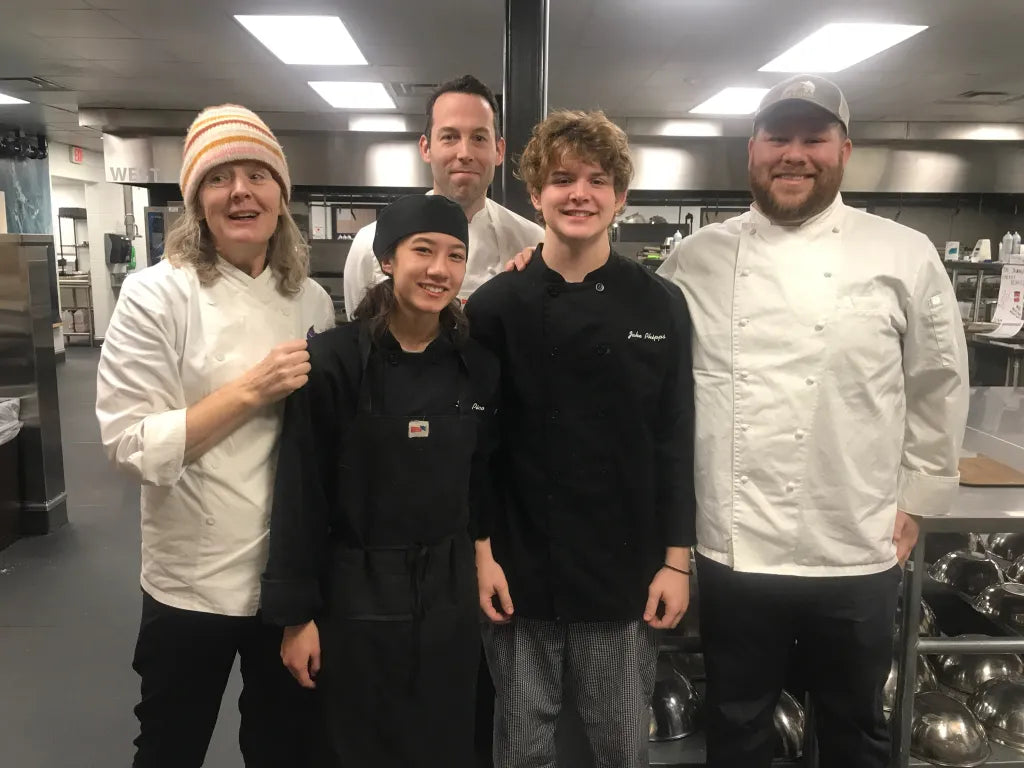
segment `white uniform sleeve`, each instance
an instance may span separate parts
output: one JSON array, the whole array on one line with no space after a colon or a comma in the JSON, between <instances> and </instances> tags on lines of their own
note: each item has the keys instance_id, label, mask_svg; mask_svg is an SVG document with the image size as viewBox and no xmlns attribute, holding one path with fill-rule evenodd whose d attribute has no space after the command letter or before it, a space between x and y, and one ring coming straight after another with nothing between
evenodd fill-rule
<instances>
[{"instance_id":1,"label":"white uniform sleeve","mask_svg":"<svg viewBox=\"0 0 1024 768\"><path fill-rule=\"evenodd\" d=\"M186 406L180 374L179 359L173 343L176 332L175 313L166 294L149 281L129 278L123 286L105 337L98 369L96 411L103 445L110 459L119 467L129 470L146 485L172 486L182 476L186 436L185 419Z\"/></svg>"},{"instance_id":2,"label":"white uniform sleeve","mask_svg":"<svg viewBox=\"0 0 1024 768\"><path fill-rule=\"evenodd\" d=\"M361 228L357 233L350 247L344 269L344 282L343 287L346 315L351 320L356 309L369 288L385 279L385 275L381 270L372 249L375 227L371 225Z\"/></svg>"},{"instance_id":3,"label":"white uniform sleeve","mask_svg":"<svg viewBox=\"0 0 1024 768\"><path fill-rule=\"evenodd\" d=\"M969 381L966 344L957 302L949 279L929 244L927 258L918 273L907 311L907 328L903 341L903 362L906 403L906 420L902 462L899 470L897 504L899 509L913 515L930 516L949 514L958 489L959 477L958 463L969 404Z\"/></svg>"}]
</instances>

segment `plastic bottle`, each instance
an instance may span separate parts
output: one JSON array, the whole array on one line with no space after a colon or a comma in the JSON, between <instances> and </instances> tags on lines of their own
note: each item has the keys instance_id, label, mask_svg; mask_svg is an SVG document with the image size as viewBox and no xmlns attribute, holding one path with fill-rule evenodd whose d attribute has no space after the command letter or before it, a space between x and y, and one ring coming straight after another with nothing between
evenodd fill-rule
<instances>
[{"instance_id":1,"label":"plastic bottle","mask_svg":"<svg viewBox=\"0 0 1024 768\"><path fill-rule=\"evenodd\" d=\"M681 242L683 237L679 229L677 229L673 236L673 247L677 246Z\"/></svg>"},{"instance_id":2,"label":"plastic bottle","mask_svg":"<svg viewBox=\"0 0 1024 768\"><path fill-rule=\"evenodd\" d=\"M62 311L62 322L64 327L64 331L68 333L72 333L76 330L74 322L74 317L71 310L66 309Z\"/></svg>"},{"instance_id":3,"label":"plastic bottle","mask_svg":"<svg viewBox=\"0 0 1024 768\"><path fill-rule=\"evenodd\" d=\"M1021 237L1019 233L1015 231L1013 234L1011 254L1021 254Z\"/></svg>"},{"instance_id":4,"label":"plastic bottle","mask_svg":"<svg viewBox=\"0 0 1024 768\"><path fill-rule=\"evenodd\" d=\"M1011 232L1007 231L1002 240L999 247L999 259L1001 260L1012 253L1013 240L1013 236Z\"/></svg>"},{"instance_id":5,"label":"plastic bottle","mask_svg":"<svg viewBox=\"0 0 1024 768\"><path fill-rule=\"evenodd\" d=\"M89 326L89 317L84 309L78 309L74 311L74 318L76 331L80 333L88 333L90 329Z\"/></svg>"}]
</instances>

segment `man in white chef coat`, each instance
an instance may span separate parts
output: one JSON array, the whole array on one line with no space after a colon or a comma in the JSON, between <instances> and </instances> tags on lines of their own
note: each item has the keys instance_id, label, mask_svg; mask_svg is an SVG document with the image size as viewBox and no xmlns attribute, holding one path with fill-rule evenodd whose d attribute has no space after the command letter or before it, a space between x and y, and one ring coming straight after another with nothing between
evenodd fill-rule
<instances>
[{"instance_id":1,"label":"man in white chef coat","mask_svg":"<svg viewBox=\"0 0 1024 768\"><path fill-rule=\"evenodd\" d=\"M504 161L505 141L500 134L497 102L490 88L470 74L440 85L428 101L426 129L418 141L421 158L431 166L434 194L442 194L461 205L470 222L469 250L465 278L458 296L464 303L477 287L501 270L506 260L524 248L536 246L543 238L543 228L485 197L497 167ZM369 287L386 279L372 251L375 223L359 229L351 245L344 269L344 293L346 313L351 318Z\"/></svg>"},{"instance_id":2,"label":"man in white chef coat","mask_svg":"<svg viewBox=\"0 0 1024 768\"><path fill-rule=\"evenodd\" d=\"M915 517L949 514L958 484L958 456L969 404L966 347L954 292L932 243L917 231L846 206L838 192L851 151L848 104L838 87L822 77L800 75L773 87L760 104L749 145L749 176L755 203L748 213L702 229L681 243L658 272L682 287L693 318L696 416L697 559L700 589L700 616L708 678L708 767L713 768L767 768L775 751L772 718L794 647L818 715L822 768L885 768L891 753L881 694L892 660L893 625L900 567L919 535Z\"/></svg>"}]
</instances>

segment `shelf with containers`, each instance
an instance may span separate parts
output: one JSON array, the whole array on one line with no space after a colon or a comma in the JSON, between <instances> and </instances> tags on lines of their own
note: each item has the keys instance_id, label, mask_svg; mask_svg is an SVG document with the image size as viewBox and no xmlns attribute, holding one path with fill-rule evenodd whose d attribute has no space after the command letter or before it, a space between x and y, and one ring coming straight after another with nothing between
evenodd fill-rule
<instances>
[{"instance_id":1,"label":"shelf with containers","mask_svg":"<svg viewBox=\"0 0 1024 768\"><path fill-rule=\"evenodd\" d=\"M58 277L58 286L61 296L61 304L63 332L66 342L95 346L95 315L91 280L88 274L71 277Z\"/></svg>"},{"instance_id":2,"label":"shelf with containers","mask_svg":"<svg viewBox=\"0 0 1024 768\"><path fill-rule=\"evenodd\" d=\"M977 637L966 639L947 637L920 637L919 630L921 597L926 586L935 586L926 572L925 541L928 534L987 534L1024 532L1024 492L1018 487L973 487L961 486L953 515L920 518L921 538L908 563L904 580L897 652L896 704L892 717L893 751L892 767L897 768L935 764L911 756L911 733L914 720L914 687L903 670L916 669L918 655L1006 653L1024 653L1024 637L1018 632L1010 636ZM988 456L1020 471L1024 471L1024 418L1020 418L1024 395L1009 388L976 388L972 392L970 416L963 443L964 451ZM999 744L990 739L991 755L983 765L1001 768L1024 767L1024 753ZM1006 628L977 612L977 618L996 629Z\"/></svg>"}]
</instances>

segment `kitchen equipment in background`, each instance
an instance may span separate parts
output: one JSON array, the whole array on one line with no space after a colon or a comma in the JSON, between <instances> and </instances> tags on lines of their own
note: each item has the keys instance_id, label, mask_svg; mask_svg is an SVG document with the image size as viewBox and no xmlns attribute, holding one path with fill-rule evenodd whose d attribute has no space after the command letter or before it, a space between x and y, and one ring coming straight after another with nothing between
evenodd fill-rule
<instances>
[{"instance_id":1,"label":"kitchen equipment in background","mask_svg":"<svg viewBox=\"0 0 1024 768\"><path fill-rule=\"evenodd\" d=\"M988 262L992 260L991 247L990 239L984 238L977 241L971 255L970 260L973 262Z\"/></svg>"},{"instance_id":2,"label":"kitchen equipment in background","mask_svg":"<svg viewBox=\"0 0 1024 768\"><path fill-rule=\"evenodd\" d=\"M657 662L654 692L650 704L650 722L649 741L669 741L683 738L692 734L698 729L701 704L695 689L688 679L676 669L667 655L661 654Z\"/></svg>"},{"instance_id":3,"label":"kitchen equipment in background","mask_svg":"<svg viewBox=\"0 0 1024 768\"><path fill-rule=\"evenodd\" d=\"M956 261L960 260L960 245L959 241L948 241L945 243L944 254L944 261Z\"/></svg>"},{"instance_id":4,"label":"kitchen equipment in background","mask_svg":"<svg viewBox=\"0 0 1024 768\"><path fill-rule=\"evenodd\" d=\"M974 768L983 764L992 753L985 731L975 715L967 706L939 692L929 691L914 695L914 716L911 724L910 751L913 756L937 765L958 768Z\"/></svg>"},{"instance_id":5,"label":"kitchen equipment in background","mask_svg":"<svg viewBox=\"0 0 1024 768\"><path fill-rule=\"evenodd\" d=\"M988 552L1011 563L1024 555L1024 531L1014 533L1006 533L990 534L986 546Z\"/></svg>"},{"instance_id":6,"label":"kitchen equipment in background","mask_svg":"<svg viewBox=\"0 0 1024 768\"><path fill-rule=\"evenodd\" d=\"M977 534L958 532L930 532L924 536L924 544L925 548L924 555L926 563L934 563L947 553L957 550L965 550L977 552L985 552L984 544Z\"/></svg>"},{"instance_id":7,"label":"kitchen equipment in background","mask_svg":"<svg viewBox=\"0 0 1024 768\"><path fill-rule=\"evenodd\" d=\"M950 654L939 657L938 664L938 679L945 686L961 693L972 694L990 680L1007 678L1024 682L1024 662L1015 654L986 653L988 654ZM989 635L961 635L956 638L962 640L989 639Z\"/></svg>"},{"instance_id":8,"label":"kitchen equipment in background","mask_svg":"<svg viewBox=\"0 0 1024 768\"><path fill-rule=\"evenodd\" d=\"M969 707L985 729L989 738L993 741L1024 753L1024 684L1016 680L996 679L986 683L977 690L968 702Z\"/></svg>"},{"instance_id":9,"label":"kitchen equipment in background","mask_svg":"<svg viewBox=\"0 0 1024 768\"><path fill-rule=\"evenodd\" d=\"M930 662L922 655L917 655L917 666L914 693L938 690L938 680ZM889 674L883 689L883 710L888 720L894 707L898 672L898 659L894 658Z\"/></svg>"},{"instance_id":10,"label":"kitchen equipment in background","mask_svg":"<svg viewBox=\"0 0 1024 768\"><path fill-rule=\"evenodd\" d=\"M973 605L982 614L988 616L1017 631L1024 631L1024 585L1012 582L990 585L975 598Z\"/></svg>"},{"instance_id":11,"label":"kitchen equipment in background","mask_svg":"<svg viewBox=\"0 0 1024 768\"><path fill-rule=\"evenodd\" d=\"M163 257L166 237L174 224L184 213L184 208L183 204L158 207L145 207L144 212L147 248L147 265L152 266L159 262Z\"/></svg>"},{"instance_id":12,"label":"kitchen equipment in background","mask_svg":"<svg viewBox=\"0 0 1024 768\"><path fill-rule=\"evenodd\" d=\"M1001 584L1004 580L1003 574L997 563L986 554L964 550L958 550L944 555L929 568L929 575L935 580L949 585L958 591L971 597L977 596L990 586Z\"/></svg>"},{"instance_id":13,"label":"kitchen equipment in background","mask_svg":"<svg viewBox=\"0 0 1024 768\"><path fill-rule=\"evenodd\" d=\"M803 708L790 693L783 690L773 714L773 722L777 736L775 757L790 760L796 760L802 756L806 723L806 716Z\"/></svg>"},{"instance_id":14,"label":"kitchen equipment in background","mask_svg":"<svg viewBox=\"0 0 1024 768\"><path fill-rule=\"evenodd\" d=\"M1013 234L1009 231L1007 231L999 243L998 260L1003 261L1013 253Z\"/></svg>"}]
</instances>

